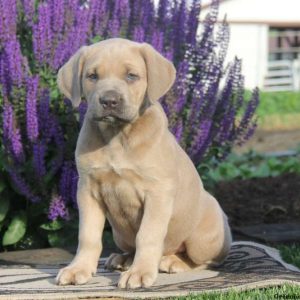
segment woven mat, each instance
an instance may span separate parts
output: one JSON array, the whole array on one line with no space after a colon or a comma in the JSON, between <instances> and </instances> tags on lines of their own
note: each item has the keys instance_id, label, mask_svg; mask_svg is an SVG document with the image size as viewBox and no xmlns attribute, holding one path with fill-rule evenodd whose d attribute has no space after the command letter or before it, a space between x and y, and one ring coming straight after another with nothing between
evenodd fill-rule
<instances>
[{"instance_id":1,"label":"woven mat","mask_svg":"<svg viewBox=\"0 0 300 300\"><path fill-rule=\"evenodd\" d=\"M300 270L294 266L285 263L281 259L277 250L263 245L251 242L235 242L226 261L218 268L211 270L192 271L178 274L160 274L154 286L148 289L140 289L132 291L118 289L116 286L119 276L119 272L108 272L103 270L103 260L100 261L98 273L89 284L78 286L58 286L54 284L54 279L61 265L56 267L38 265L34 267L30 266L10 265L0 266L0 299L31 299L80 299L88 297L110 297L133 298L145 298L179 296L194 294L212 291L225 291L229 289L245 290L260 287L279 285L286 283L291 283L300 285Z\"/></svg>"}]
</instances>

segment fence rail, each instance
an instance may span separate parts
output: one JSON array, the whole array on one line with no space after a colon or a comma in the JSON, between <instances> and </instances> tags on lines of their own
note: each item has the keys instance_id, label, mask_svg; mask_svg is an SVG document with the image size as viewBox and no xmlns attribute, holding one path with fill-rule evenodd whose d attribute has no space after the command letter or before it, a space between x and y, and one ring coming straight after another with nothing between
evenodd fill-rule
<instances>
[{"instance_id":1,"label":"fence rail","mask_svg":"<svg viewBox=\"0 0 300 300\"><path fill-rule=\"evenodd\" d=\"M279 60L277 61L270 61L268 64L267 74L264 81L264 91L298 91L300 88L300 67L299 60L289 61L291 60Z\"/></svg>"}]
</instances>

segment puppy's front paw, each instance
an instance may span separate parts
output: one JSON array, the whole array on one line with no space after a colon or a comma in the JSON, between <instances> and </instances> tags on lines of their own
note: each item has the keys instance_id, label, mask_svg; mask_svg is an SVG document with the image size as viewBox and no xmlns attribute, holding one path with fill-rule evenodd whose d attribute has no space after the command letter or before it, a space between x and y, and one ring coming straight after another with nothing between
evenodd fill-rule
<instances>
[{"instance_id":1,"label":"puppy's front paw","mask_svg":"<svg viewBox=\"0 0 300 300\"><path fill-rule=\"evenodd\" d=\"M69 284L75 285L79 285L87 283L92 277L93 273L95 273L95 272L86 266L76 265L70 265L60 270L57 276L56 277L56 283L59 285L71 285Z\"/></svg>"},{"instance_id":2,"label":"puppy's front paw","mask_svg":"<svg viewBox=\"0 0 300 300\"><path fill-rule=\"evenodd\" d=\"M155 281L157 277L157 271L149 270L141 268L133 267L132 267L127 271L122 273L119 280L118 285L119 288L124 288L133 289L141 287L150 287Z\"/></svg>"}]
</instances>

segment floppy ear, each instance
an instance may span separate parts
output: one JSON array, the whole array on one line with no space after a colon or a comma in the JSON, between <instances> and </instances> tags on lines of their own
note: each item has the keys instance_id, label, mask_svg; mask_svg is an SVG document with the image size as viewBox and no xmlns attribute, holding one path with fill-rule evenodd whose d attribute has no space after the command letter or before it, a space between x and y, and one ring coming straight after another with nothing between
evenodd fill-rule
<instances>
[{"instance_id":1,"label":"floppy ear","mask_svg":"<svg viewBox=\"0 0 300 300\"><path fill-rule=\"evenodd\" d=\"M146 63L147 71L147 82L148 80L147 92L149 100L153 102L153 101L157 100L161 97L170 89L174 82L176 77L176 70L174 66L170 61L165 58L151 46L144 42L141 46L141 52L143 56Z\"/></svg>"},{"instance_id":2,"label":"floppy ear","mask_svg":"<svg viewBox=\"0 0 300 300\"><path fill-rule=\"evenodd\" d=\"M77 107L80 103L82 94L81 80L82 70L84 62L84 54L86 51L87 47L83 46L71 57L67 63L62 66L58 72L57 80L58 86L60 90L67 98L71 99L73 106Z\"/></svg>"}]
</instances>

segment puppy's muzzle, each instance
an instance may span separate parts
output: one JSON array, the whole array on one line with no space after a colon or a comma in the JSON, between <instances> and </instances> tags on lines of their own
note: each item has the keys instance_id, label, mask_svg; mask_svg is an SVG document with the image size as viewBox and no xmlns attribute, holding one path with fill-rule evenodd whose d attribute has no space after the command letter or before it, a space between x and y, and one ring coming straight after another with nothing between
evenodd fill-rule
<instances>
[{"instance_id":1,"label":"puppy's muzzle","mask_svg":"<svg viewBox=\"0 0 300 300\"><path fill-rule=\"evenodd\" d=\"M99 99L100 104L103 108L105 110L115 110L119 109L122 104L123 100L123 99L120 93L117 92L112 90L113 91L108 91L103 94Z\"/></svg>"}]
</instances>

